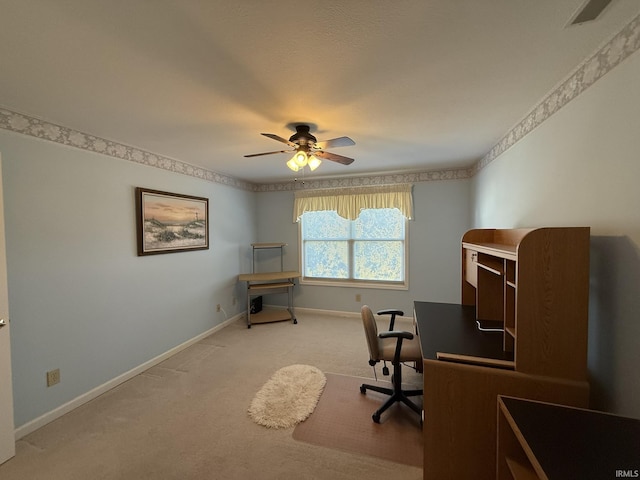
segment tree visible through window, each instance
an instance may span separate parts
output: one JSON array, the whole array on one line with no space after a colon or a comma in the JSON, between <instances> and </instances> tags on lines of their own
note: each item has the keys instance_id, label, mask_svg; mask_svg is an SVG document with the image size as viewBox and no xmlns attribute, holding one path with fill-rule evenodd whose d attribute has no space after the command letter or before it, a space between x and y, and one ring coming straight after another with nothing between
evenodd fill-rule
<instances>
[{"instance_id":1,"label":"tree visible through window","mask_svg":"<svg viewBox=\"0 0 640 480\"><path fill-rule=\"evenodd\" d=\"M334 211L305 212L300 219L301 228L303 266L303 276L307 279L327 279L401 283L405 281L405 230L406 220L399 210L395 209L372 209L362 210L357 220L351 221L338 216Z\"/></svg>"}]
</instances>

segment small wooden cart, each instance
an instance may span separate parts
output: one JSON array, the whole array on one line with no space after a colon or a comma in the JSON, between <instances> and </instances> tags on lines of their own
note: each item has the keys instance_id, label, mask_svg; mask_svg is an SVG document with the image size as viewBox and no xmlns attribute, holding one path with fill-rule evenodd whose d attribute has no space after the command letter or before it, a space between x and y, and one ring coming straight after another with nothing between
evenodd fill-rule
<instances>
[{"instance_id":1,"label":"small wooden cart","mask_svg":"<svg viewBox=\"0 0 640 480\"><path fill-rule=\"evenodd\" d=\"M283 271L283 247L287 245L284 243L255 243L251 245L253 250L253 260L252 269L254 273L246 274L240 274L237 280L247 282L247 328L251 328L252 323L263 323L290 320L295 324L297 323L294 310L293 301L293 289L295 279L301 276L300 272L296 271ZM281 271L275 272L255 273L255 267L256 251L265 249L280 249L280 255ZM252 298L268 294L287 294L288 298L288 305L286 309L265 309L255 313L251 314L251 306Z\"/></svg>"},{"instance_id":2,"label":"small wooden cart","mask_svg":"<svg viewBox=\"0 0 640 480\"><path fill-rule=\"evenodd\" d=\"M290 320L295 324L297 323L294 310L293 301L293 294L294 280L301 276L300 272L294 271L287 271L283 272L275 272L244 274L239 274L238 280L247 282L247 327L251 328L252 323L263 323ZM286 309L265 309L257 313L251 314L251 299L257 296L269 294L279 294L286 293L288 296L288 305Z\"/></svg>"}]
</instances>

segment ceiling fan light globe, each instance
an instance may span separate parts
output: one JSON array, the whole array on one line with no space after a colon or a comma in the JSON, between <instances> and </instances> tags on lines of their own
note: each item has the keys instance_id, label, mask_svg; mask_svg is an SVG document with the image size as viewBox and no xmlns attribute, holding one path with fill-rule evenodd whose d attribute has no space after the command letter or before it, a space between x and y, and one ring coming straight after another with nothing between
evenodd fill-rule
<instances>
[{"instance_id":1,"label":"ceiling fan light globe","mask_svg":"<svg viewBox=\"0 0 640 480\"><path fill-rule=\"evenodd\" d=\"M293 158L293 160L296 164L296 165L300 167L304 167L307 163L308 160L305 152L297 152Z\"/></svg>"},{"instance_id":2,"label":"ceiling fan light globe","mask_svg":"<svg viewBox=\"0 0 640 480\"><path fill-rule=\"evenodd\" d=\"M296 163L294 159L295 158L291 158L286 164L288 168L295 172L297 172L300 168Z\"/></svg>"},{"instance_id":3,"label":"ceiling fan light globe","mask_svg":"<svg viewBox=\"0 0 640 480\"><path fill-rule=\"evenodd\" d=\"M314 156L310 156L308 160L308 165L311 171L315 171L314 170L319 167L322 162L320 159Z\"/></svg>"}]
</instances>

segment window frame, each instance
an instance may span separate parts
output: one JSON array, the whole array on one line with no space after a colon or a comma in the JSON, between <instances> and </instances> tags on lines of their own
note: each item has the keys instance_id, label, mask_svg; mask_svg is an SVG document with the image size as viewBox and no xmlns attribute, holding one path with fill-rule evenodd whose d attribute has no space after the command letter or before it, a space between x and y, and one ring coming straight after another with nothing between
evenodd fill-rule
<instances>
[{"instance_id":1,"label":"window frame","mask_svg":"<svg viewBox=\"0 0 640 480\"><path fill-rule=\"evenodd\" d=\"M305 270L303 227L303 218L301 217L298 222L298 244L299 264L301 275L299 282L302 285L368 288L398 290L409 290L409 220L404 216L404 239L402 242L404 246L404 281L365 280L350 278L348 279L308 277L304 276ZM368 240L356 239L352 237L347 240L348 245L349 265L349 276L353 277L354 264L353 260L354 254L354 244L356 241L360 242ZM380 241L380 239L371 239L368 241ZM398 241L396 238L391 241ZM352 222L356 220L347 220Z\"/></svg>"}]
</instances>

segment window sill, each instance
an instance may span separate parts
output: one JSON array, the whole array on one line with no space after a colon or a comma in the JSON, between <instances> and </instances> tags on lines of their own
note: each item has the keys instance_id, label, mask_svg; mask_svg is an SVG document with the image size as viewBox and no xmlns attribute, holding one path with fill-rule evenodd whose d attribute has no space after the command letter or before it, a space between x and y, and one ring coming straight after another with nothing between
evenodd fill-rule
<instances>
[{"instance_id":1,"label":"window sill","mask_svg":"<svg viewBox=\"0 0 640 480\"><path fill-rule=\"evenodd\" d=\"M409 286L408 283L402 282L385 282L349 280L314 279L302 277L299 282L300 285L326 286L331 287L347 287L376 289L397 290L409 290Z\"/></svg>"}]
</instances>

